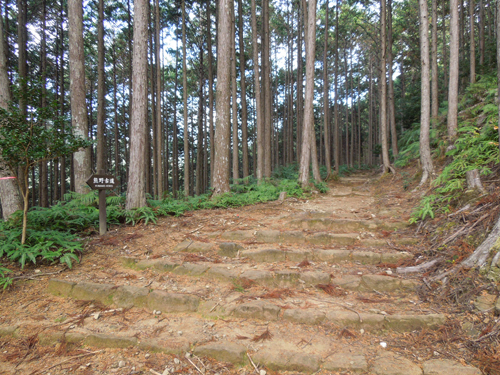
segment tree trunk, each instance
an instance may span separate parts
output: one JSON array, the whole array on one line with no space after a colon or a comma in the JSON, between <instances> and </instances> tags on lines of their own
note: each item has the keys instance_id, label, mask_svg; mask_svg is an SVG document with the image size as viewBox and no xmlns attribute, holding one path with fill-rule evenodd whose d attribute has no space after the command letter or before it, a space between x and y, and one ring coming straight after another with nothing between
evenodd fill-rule
<instances>
[{"instance_id":1,"label":"tree trunk","mask_svg":"<svg viewBox=\"0 0 500 375\"><path fill-rule=\"evenodd\" d=\"M186 197L190 195L190 170L189 145L189 139L188 116L188 106L187 99L188 95L187 80L187 62L186 27L186 21L185 0L182 0L182 32L183 54L183 106L184 110L183 114L184 126L184 192Z\"/></svg>"},{"instance_id":2,"label":"tree trunk","mask_svg":"<svg viewBox=\"0 0 500 375\"><path fill-rule=\"evenodd\" d=\"M420 130L420 156L423 172L419 186L423 185L431 175L433 171L432 157L430 151L430 141L429 137L430 127L430 110L429 59L428 20L428 13L427 0L419 0L420 18L420 40L421 62L421 107Z\"/></svg>"},{"instance_id":3,"label":"tree trunk","mask_svg":"<svg viewBox=\"0 0 500 375\"><path fill-rule=\"evenodd\" d=\"M330 139L330 135L329 102L329 85L328 62L327 56L329 37L329 0L326 1L325 18L325 33L323 61L323 84L324 88L323 99L324 132L325 163L327 173L327 178L331 172Z\"/></svg>"},{"instance_id":4,"label":"tree trunk","mask_svg":"<svg viewBox=\"0 0 500 375\"><path fill-rule=\"evenodd\" d=\"M269 0L263 0L262 5L263 28L262 43L262 80L263 109L264 146L264 177L271 177L272 165L272 117L271 113L272 97L271 88L270 53L269 4Z\"/></svg>"},{"instance_id":5,"label":"tree trunk","mask_svg":"<svg viewBox=\"0 0 500 375\"><path fill-rule=\"evenodd\" d=\"M479 53L480 55L479 60L479 64L481 67L484 63L485 41L484 26L485 28L484 15L485 17L484 8L484 0L480 0L479 3L479 26L478 24L479 30Z\"/></svg>"},{"instance_id":6,"label":"tree trunk","mask_svg":"<svg viewBox=\"0 0 500 375\"><path fill-rule=\"evenodd\" d=\"M398 157L399 152L397 142L396 120L395 107L394 87L393 80L393 55L392 51L393 43L392 8L392 0L388 0L388 51L387 55L388 69L388 99L389 121L391 133L391 145L394 159Z\"/></svg>"},{"instance_id":7,"label":"tree trunk","mask_svg":"<svg viewBox=\"0 0 500 375\"><path fill-rule=\"evenodd\" d=\"M470 80L470 84L474 84L476 81L476 72L475 41L475 5L474 0L469 0L469 5L470 27Z\"/></svg>"},{"instance_id":8,"label":"tree trunk","mask_svg":"<svg viewBox=\"0 0 500 375\"><path fill-rule=\"evenodd\" d=\"M246 88L246 80L245 76L246 72L246 63L244 47L244 38L243 15L243 7L242 0L238 0L239 17L238 21L239 37L239 46L240 68L241 103L241 118L242 140L241 139L242 147L242 156L243 178L249 177L248 135L247 122L248 113L247 115Z\"/></svg>"},{"instance_id":9,"label":"tree trunk","mask_svg":"<svg viewBox=\"0 0 500 375\"><path fill-rule=\"evenodd\" d=\"M22 209L23 205L23 200L20 194L17 182L12 172L5 168L5 165L0 157L0 203L1 203L3 219L8 220L11 215L16 211ZM3 20L0 13L0 107L4 109L8 109L8 105L11 99L10 90L10 86L7 69L7 60L4 41Z\"/></svg>"},{"instance_id":10,"label":"tree trunk","mask_svg":"<svg viewBox=\"0 0 500 375\"><path fill-rule=\"evenodd\" d=\"M431 69L432 73L431 86L431 96L432 100L431 109L431 118L436 119L438 115L439 106L438 87L438 67L437 44L438 44L437 37L437 0L432 0L432 48L431 46L432 56Z\"/></svg>"},{"instance_id":11,"label":"tree trunk","mask_svg":"<svg viewBox=\"0 0 500 375\"><path fill-rule=\"evenodd\" d=\"M147 0L135 0L134 5L134 36L132 68L133 73L132 88L133 96L132 101L130 131L130 160L128 181L126 203L126 209L132 209L146 206L145 185L145 155L147 119L147 66L148 44L148 21L149 5Z\"/></svg>"},{"instance_id":12,"label":"tree trunk","mask_svg":"<svg viewBox=\"0 0 500 375\"><path fill-rule=\"evenodd\" d=\"M97 112L97 170L99 174L102 171L106 171L106 153L105 130L105 85L106 87L105 78L105 73L104 69L105 65L104 29L104 0L99 0L98 5L98 82L98 95L97 99L98 105Z\"/></svg>"},{"instance_id":13,"label":"tree trunk","mask_svg":"<svg viewBox=\"0 0 500 375\"><path fill-rule=\"evenodd\" d=\"M258 38L258 34L256 16L256 7L255 0L251 0L251 12L252 34L253 63L254 69L254 87L256 106L256 111L257 145L257 154L256 177L260 182L264 176L264 140L263 117L263 110L261 102L260 78L259 65L259 53L257 40Z\"/></svg>"},{"instance_id":14,"label":"tree trunk","mask_svg":"<svg viewBox=\"0 0 500 375\"><path fill-rule=\"evenodd\" d=\"M204 94L203 90L205 83L204 73L203 56L204 52L202 46L200 46L199 56L200 60L199 73L199 88L198 125L197 144L196 167L196 195L200 195L204 193L203 181L204 159L203 157L204 153L204 136L203 127L204 121L203 112L205 107L204 98Z\"/></svg>"},{"instance_id":15,"label":"tree trunk","mask_svg":"<svg viewBox=\"0 0 500 375\"><path fill-rule=\"evenodd\" d=\"M499 99L500 97L500 37L498 37L497 37L496 44L497 69L497 82L498 88L497 95ZM496 35L500 36L500 1L497 0L496 19ZM498 115L499 113L498 120L499 118L498 128L499 140L500 138L500 99L498 102ZM499 150L500 148L500 142L499 144Z\"/></svg>"},{"instance_id":16,"label":"tree trunk","mask_svg":"<svg viewBox=\"0 0 500 375\"><path fill-rule=\"evenodd\" d=\"M231 59L231 87L232 109L232 173L233 183L236 183L239 178L239 157L238 122L238 114L237 91L236 66L236 32L234 10L234 6L231 10Z\"/></svg>"},{"instance_id":17,"label":"tree trunk","mask_svg":"<svg viewBox=\"0 0 500 375\"><path fill-rule=\"evenodd\" d=\"M82 0L68 0L68 24L69 46L70 83L72 127L74 135L88 140L88 119L86 101L85 76L84 55L83 26L83 15ZM75 180L75 191L78 193L85 193L89 191L85 183L90 176L91 170L91 147L73 153L73 161Z\"/></svg>"},{"instance_id":18,"label":"tree trunk","mask_svg":"<svg viewBox=\"0 0 500 375\"><path fill-rule=\"evenodd\" d=\"M230 139L230 98L231 94L230 89L231 65L231 18L233 3L231 0L219 0L218 38L217 49L217 66L216 109L216 120L217 126L215 132L215 152L213 184L213 190L215 196L230 191L229 182L229 161Z\"/></svg>"},{"instance_id":19,"label":"tree trunk","mask_svg":"<svg viewBox=\"0 0 500 375\"><path fill-rule=\"evenodd\" d=\"M179 52L178 43L179 39L176 36L175 68L175 81L174 85L173 106L173 154L172 187L173 197L177 199L179 187L179 171L178 140L177 110L177 102L178 80ZM176 29L178 30L178 23L177 21ZM178 35L178 32L175 33Z\"/></svg>"},{"instance_id":20,"label":"tree trunk","mask_svg":"<svg viewBox=\"0 0 500 375\"><path fill-rule=\"evenodd\" d=\"M43 109L47 107L47 51L46 34L47 30L46 26L47 8L46 0L42 0L42 24L41 47L41 75L42 85L41 106ZM48 207L48 176L47 161L43 161L39 163L39 205L42 207ZM59 72L56 69L56 77ZM42 125L46 127L46 124Z\"/></svg>"},{"instance_id":21,"label":"tree trunk","mask_svg":"<svg viewBox=\"0 0 500 375\"><path fill-rule=\"evenodd\" d=\"M381 46L380 87L380 131L382 150L383 173L386 173L390 171L390 165L388 149L387 128L387 88L386 65L386 4L385 0L380 0L380 36Z\"/></svg>"},{"instance_id":22,"label":"tree trunk","mask_svg":"<svg viewBox=\"0 0 500 375\"><path fill-rule=\"evenodd\" d=\"M450 147L454 142L457 136L458 118L457 120L458 104L459 69L459 25L458 0L450 0L450 59L448 94L448 105L447 128L448 140Z\"/></svg>"},{"instance_id":23,"label":"tree trunk","mask_svg":"<svg viewBox=\"0 0 500 375\"><path fill-rule=\"evenodd\" d=\"M335 61L334 84L334 144L334 155L335 171L338 175L339 172L340 160L340 153L339 130L339 115L338 92L338 81L339 51L338 46L339 48L339 0L337 0L336 4L336 8L335 45Z\"/></svg>"},{"instance_id":24,"label":"tree trunk","mask_svg":"<svg viewBox=\"0 0 500 375\"><path fill-rule=\"evenodd\" d=\"M297 124L297 160L301 157L302 153L303 122L303 105L304 107L303 99L303 55L302 57L303 50L302 46L303 30L303 22L302 24L304 10L303 9L302 1L299 1L298 17L297 40L297 108L296 112Z\"/></svg>"},{"instance_id":25,"label":"tree trunk","mask_svg":"<svg viewBox=\"0 0 500 375\"><path fill-rule=\"evenodd\" d=\"M213 88L214 82L213 67L212 44L211 21L211 15L210 0L207 0L207 38L208 60L208 68L209 106L209 127L210 149L210 179L213 175L215 143L214 128L213 116L214 100L214 95Z\"/></svg>"},{"instance_id":26,"label":"tree trunk","mask_svg":"<svg viewBox=\"0 0 500 375\"><path fill-rule=\"evenodd\" d=\"M158 199L163 199L163 191L164 183L162 161L163 140L162 121L161 113L162 115L161 84L162 80L160 58L160 30L161 26L159 0L155 0L155 37L156 41L155 46L156 80L156 135L156 143L155 150L157 185L155 189Z\"/></svg>"},{"instance_id":27,"label":"tree trunk","mask_svg":"<svg viewBox=\"0 0 500 375\"><path fill-rule=\"evenodd\" d=\"M313 106L314 94L314 70L316 39L316 0L309 0L307 12L307 24L305 28L306 44L306 84L304 108L304 121L302 145L302 151L299 169L299 183L303 186L308 185L309 175L309 166L311 159L315 159L317 164L317 155L315 151L314 126L314 110ZM314 160L313 161L313 171L315 179L318 179L314 166Z\"/></svg>"}]
</instances>

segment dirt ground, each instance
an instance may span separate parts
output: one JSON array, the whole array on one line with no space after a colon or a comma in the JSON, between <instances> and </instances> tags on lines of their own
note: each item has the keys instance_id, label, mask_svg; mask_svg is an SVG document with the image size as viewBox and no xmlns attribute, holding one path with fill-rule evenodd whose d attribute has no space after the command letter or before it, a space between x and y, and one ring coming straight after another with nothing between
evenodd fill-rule
<instances>
[{"instance_id":1,"label":"dirt ground","mask_svg":"<svg viewBox=\"0 0 500 375\"><path fill-rule=\"evenodd\" d=\"M159 275L151 270L142 271L124 267L121 258L155 259L162 258L182 262L192 261L218 263L233 267L242 262L222 257L215 252L204 254L176 253L171 250L185 239L209 243L217 240L220 233L232 230L286 229L290 220L311 212L332 214L338 218L383 221L387 223L407 222L419 196L403 188L403 178L399 176L377 179L376 175L364 175L331 183L328 194L315 194L309 199L288 198L282 203L277 201L238 208L208 210L189 212L180 217L163 217L156 224L114 227L103 237L95 235L89 238L80 263L69 269L59 264L28 266L21 270L9 265L15 272L16 281L12 287L0 294L0 327L19 326L17 337L0 336L0 374L158 374L177 373L244 374L255 373L251 365L241 368L207 358L161 353L137 349L101 349L73 346L63 341L54 345L41 345L39 333L70 329L83 324L89 330L97 332L107 329L134 334L138 337L155 337L161 332L167 334L172 346L183 347L202 332L207 343L217 337L254 337L267 331L272 332L281 345L288 345L308 351L308 344L314 336L318 351L323 337L326 351L342 346L357 350L378 344L380 338L348 331L342 332L328 326L297 326L292 324L239 321L226 317L210 320L179 314L171 316L165 314L155 315L143 308L117 309L50 295L46 291L48 281L52 278L136 286L194 294L205 300L233 301L243 296L233 285L182 275ZM388 309L389 314L403 311L434 312L443 311L443 307L421 300L414 294L407 294L378 296L351 294L342 299L344 306L358 306L359 298L372 299L363 309ZM448 342L439 344L438 333L422 332L421 337L394 335L393 348L416 358L431 358L435 353L425 344L431 340L439 350L459 350L448 355L459 358L465 350L446 336L455 329L440 334ZM389 241L402 237L414 239L413 243L403 249L418 255L426 248L426 238L415 234L415 227L402 230L360 234ZM374 266L345 264L334 266L317 263L307 266L314 270L326 271L338 276L386 272L392 270ZM281 298L281 305L304 306L304 299L312 307L325 307L324 292L304 288ZM247 286L244 297L248 300L268 292L269 288L257 285ZM265 248L264 244L248 242L246 248L254 249ZM295 266L288 264L272 264L272 270ZM253 345L257 348L270 344L257 341ZM267 374L281 373L267 369Z\"/></svg>"}]
</instances>

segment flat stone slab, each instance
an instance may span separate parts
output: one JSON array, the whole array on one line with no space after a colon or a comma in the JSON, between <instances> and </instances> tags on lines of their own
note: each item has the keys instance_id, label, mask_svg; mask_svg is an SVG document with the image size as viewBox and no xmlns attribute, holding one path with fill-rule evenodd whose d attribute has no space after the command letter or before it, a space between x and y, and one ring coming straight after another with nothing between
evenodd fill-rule
<instances>
[{"instance_id":1,"label":"flat stone slab","mask_svg":"<svg viewBox=\"0 0 500 375\"><path fill-rule=\"evenodd\" d=\"M289 251L285 251L286 256L286 260L291 261L297 262L301 262L304 260L309 259L313 260L313 255L312 251L308 250L287 250Z\"/></svg>"},{"instance_id":2,"label":"flat stone slab","mask_svg":"<svg viewBox=\"0 0 500 375\"><path fill-rule=\"evenodd\" d=\"M413 258L413 254L406 252L402 251L404 252L385 252L381 254L381 263L385 263L392 264L397 263L403 260L408 260Z\"/></svg>"},{"instance_id":3,"label":"flat stone slab","mask_svg":"<svg viewBox=\"0 0 500 375\"><path fill-rule=\"evenodd\" d=\"M282 317L284 320L311 325L319 324L325 320L326 314L323 312L316 310L306 309L308 310L300 309L286 309Z\"/></svg>"},{"instance_id":4,"label":"flat stone slab","mask_svg":"<svg viewBox=\"0 0 500 375\"><path fill-rule=\"evenodd\" d=\"M70 296L75 299L80 300L95 300L100 302L106 305L112 305L112 296L115 291L115 286L110 284L103 284L87 282L80 282L82 283L75 284L71 291Z\"/></svg>"},{"instance_id":5,"label":"flat stone slab","mask_svg":"<svg viewBox=\"0 0 500 375\"><path fill-rule=\"evenodd\" d=\"M184 263L171 271L172 273L180 275L184 275L199 276L205 273L209 268L209 266L204 264L188 263Z\"/></svg>"},{"instance_id":6,"label":"flat stone slab","mask_svg":"<svg viewBox=\"0 0 500 375\"><path fill-rule=\"evenodd\" d=\"M358 234L347 233L345 234L339 234L327 232L318 232L306 238L306 242L315 245L321 245L326 246L330 245L345 246L353 245L357 240Z\"/></svg>"},{"instance_id":7,"label":"flat stone slab","mask_svg":"<svg viewBox=\"0 0 500 375\"><path fill-rule=\"evenodd\" d=\"M384 352L375 358L371 367L371 372L377 375L422 375L422 371L419 366L418 366L411 361L395 353L389 352Z\"/></svg>"},{"instance_id":8,"label":"flat stone slab","mask_svg":"<svg viewBox=\"0 0 500 375\"><path fill-rule=\"evenodd\" d=\"M50 279L48 283L47 290L47 292L53 295L58 296L66 297L70 296L71 292L73 288L76 284L76 282L58 279Z\"/></svg>"},{"instance_id":9,"label":"flat stone slab","mask_svg":"<svg viewBox=\"0 0 500 375\"><path fill-rule=\"evenodd\" d=\"M450 360L444 359L433 359L435 360L430 360L423 363L423 371L424 375L480 375L483 373L478 369L471 366L465 366L458 362Z\"/></svg>"},{"instance_id":10,"label":"flat stone slab","mask_svg":"<svg viewBox=\"0 0 500 375\"><path fill-rule=\"evenodd\" d=\"M360 313L358 314L354 312L350 311L332 310L327 312L325 320L339 326L344 326L368 329L369 330L378 329L382 329L384 324L384 316L379 314Z\"/></svg>"},{"instance_id":11,"label":"flat stone slab","mask_svg":"<svg viewBox=\"0 0 500 375\"><path fill-rule=\"evenodd\" d=\"M293 226L313 230L325 230L332 231L336 233L351 233L369 229L374 230L378 227L375 222L343 219L335 219L323 217L315 217L313 218L308 218L293 220L290 224Z\"/></svg>"},{"instance_id":12,"label":"flat stone slab","mask_svg":"<svg viewBox=\"0 0 500 375\"><path fill-rule=\"evenodd\" d=\"M273 320L277 320L280 312L281 308L271 303L263 301L252 301L238 305L231 309L230 310L233 315L239 317L256 319L269 321Z\"/></svg>"},{"instance_id":13,"label":"flat stone slab","mask_svg":"<svg viewBox=\"0 0 500 375\"><path fill-rule=\"evenodd\" d=\"M377 291L392 292L401 289L402 284L401 283L401 279L393 277L381 275L365 275L361 276L362 282L359 289L362 291Z\"/></svg>"},{"instance_id":14,"label":"flat stone slab","mask_svg":"<svg viewBox=\"0 0 500 375\"><path fill-rule=\"evenodd\" d=\"M238 251L240 251L244 249L244 247L238 244L230 242L219 243L219 247L218 254L221 256L231 257L236 257L238 253Z\"/></svg>"},{"instance_id":15,"label":"flat stone slab","mask_svg":"<svg viewBox=\"0 0 500 375\"><path fill-rule=\"evenodd\" d=\"M147 307L147 298L149 294L149 290L146 288L137 287L133 286L128 286L124 285L117 288L113 296L113 302L116 306L126 308L130 308L134 306L139 307Z\"/></svg>"},{"instance_id":16,"label":"flat stone slab","mask_svg":"<svg viewBox=\"0 0 500 375\"><path fill-rule=\"evenodd\" d=\"M150 352L164 353L178 355L183 355L190 350L190 343L187 339L180 337L170 337L167 339L142 339L139 343L138 341L137 347L142 350L146 350Z\"/></svg>"},{"instance_id":17,"label":"flat stone slab","mask_svg":"<svg viewBox=\"0 0 500 375\"><path fill-rule=\"evenodd\" d=\"M19 327L17 326L0 326L0 337L9 336L15 335L14 334Z\"/></svg>"},{"instance_id":18,"label":"flat stone slab","mask_svg":"<svg viewBox=\"0 0 500 375\"><path fill-rule=\"evenodd\" d=\"M240 252L240 257L246 257L258 262L284 262L286 259L286 254L284 251L277 249L265 249L263 250L245 250Z\"/></svg>"},{"instance_id":19,"label":"flat stone slab","mask_svg":"<svg viewBox=\"0 0 500 375\"><path fill-rule=\"evenodd\" d=\"M340 278L336 278L332 279L332 283L341 287L348 290L358 290L359 287L361 283L361 276L347 275Z\"/></svg>"},{"instance_id":20,"label":"flat stone slab","mask_svg":"<svg viewBox=\"0 0 500 375\"><path fill-rule=\"evenodd\" d=\"M244 278L255 282L261 284L268 284L273 283L273 277L272 273L268 271L258 270L250 269L252 270L246 270L240 274L239 278Z\"/></svg>"},{"instance_id":21,"label":"flat stone slab","mask_svg":"<svg viewBox=\"0 0 500 375\"><path fill-rule=\"evenodd\" d=\"M84 339L84 344L90 346L102 348L126 348L136 346L137 342L137 338L133 337L123 337L101 334L91 334Z\"/></svg>"},{"instance_id":22,"label":"flat stone slab","mask_svg":"<svg viewBox=\"0 0 500 375\"><path fill-rule=\"evenodd\" d=\"M369 251L353 251L351 257L352 261L361 263L362 264L379 264L381 261L381 255L382 254Z\"/></svg>"},{"instance_id":23,"label":"flat stone slab","mask_svg":"<svg viewBox=\"0 0 500 375\"><path fill-rule=\"evenodd\" d=\"M351 259L352 251L346 250L342 250L328 249L324 250L318 249L313 251L313 259L317 261L325 261L331 263L338 263L352 260Z\"/></svg>"},{"instance_id":24,"label":"flat stone slab","mask_svg":"<svg viewBox=\"0 0 500 375\"><path fill-rule=\"evenodd\" d=\"M226 266L222 266L216 265L209 268L206 272L206 276L216 278L214 279L227 280L234 280L234 279L239 277L240 272L234 269L228 269L228 267Z\"/></svg>"},{"instance_id":25,"label":"flat stone slab","mask_svg":"<svg viewBox=\"0 0 500 375\"><path fill-rule=\"evenodd\" d=\"M280 231L278 230L264 230L260 231L257 231L255 235L257 241L261 242L270 243L275 243L280 241Z\"/></svg>"},{"instance_id":26,"label":"flat stone slab","mask_svg":"<svg viewBox=\"0 0 500 375\"><path fill-rule=\"evenodd\" d=\"M306 238L303 232L301 231L283 231L285 232L281 232L279 239L280 239L280 242L288 244L305 243Z\"/></svg>"},{"instance_id":27,"label":"flat stone slab","mask_svg":"<svg viewBox=\"0 0 500 375\"><path fill-rule=\"evenodd\" d=\"M255 238L255 231L253 230L237 230L235 231L229 231L222 233L221 238L225 240L236 241L245 241L250 240Z\"/></svg>"},{"instance_id":28,"label":"flat stone slab","mask_svg":"<svg viewBox=\"0 0 500 375\"><path fill-rule=\"evenodd\" d=\"M348 371L358 373L360 373L368 371L368 365L365 356L361 354L355 354L348 352L340 352L329 356L327 360L323 363L322 368L329 371Z\"/></svg>"},{"instance_id":29,"label":"flat stone slab","mask_svg":"<svg viewBox=\"0 0 500 375\"><path fill-rule=\"evenodd\" d=\"M328 273L320 271L306 271L300 274L300 280L304 281L307 285L311 285L314 286L318 284L329 284L331 280L331 276Z\"/></svg>"},{"instance_id":30,"label":"flat stone slab","mask_svg":"<svg viewBox=\"0 0 500 375\"><path fill-rule=\"evenodd\" d=\"M312 373L318 370L320 365L320 357L314 354L308 354L308 353L274 349L275 350L261 350L254 355L253 358L254 363L262 364L274 371L296 371L306 373Z\"/></svg>"},{"instance_id":31,"label":"flat stone slab","mask_svg":"<svg viewBox=\"0 0 500 375\"><path fill-rule=\"evenodd\" d=\"M199 253L205 253L214 250L214 244L202 242L198 242L189 240L185 240L177 245L173 248L173 251L180 252Z\"/></svg>"},{"instance_id":32,"label":"flat stone slab","mask_svg":"<svg viewBox=\"0 0 500 375\"><path fill-rule=\"evenodd\" d=\"M198 307L200 302L200 298L193 295L170 293L163 291L157 290L153 290L147 297L147 307L151 310L158 310L164 312L192 312L196 311Z\"/></svg>"},{"instance_id":33,"label":"flat stone slab","mask_svg":"<svg viewBox=\"0 0 500 375\"><path fill-rule=\"evenodd\" d=\"M219 361L228 362L238 365L242 366L246 364L247 360L246 353L246 347L242 345L229 342L212 342L207 344L201 345L194 348L193 353L198 356L204 356L214 358Z\"/></svg>"},{"instance_id":34,"label":"flat stone slab","mask_svg":"<svg viewBox=\"0 0 500 375\"><path fill-rule=\"evenodd\" d=\"M400 332L406 332L425 328L430 329L436 329L444 324L446 320L446 316L442 314L429 314L427 315L387 315L385 318L385 323L386 327L392 330Z\"/></svg>"},{"instance_id":35,"label":"flat stone slab","mask_svg":"<svg viewBox=\"0 0 500 375\"><path fill-rule=\"evenodd\" d=\"M474 306L478 311L483 312L489 311L494 309L495 308L495 304L497 297L496 295L486 294L485 295L481 295L477 297L474 303Z\"/></svg>"}]
</instances>

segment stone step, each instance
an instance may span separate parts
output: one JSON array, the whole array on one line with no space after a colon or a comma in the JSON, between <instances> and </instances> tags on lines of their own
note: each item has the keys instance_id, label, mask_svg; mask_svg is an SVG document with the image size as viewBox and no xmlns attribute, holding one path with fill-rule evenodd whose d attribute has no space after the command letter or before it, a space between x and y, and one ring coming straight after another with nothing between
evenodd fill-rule
<instances>
[{"instance_id":1,"label":"stone step","mask_svg":"<svg viewBox=\"0 0 500 375\"><path fill-rule=\"evenodd\" d=\"M326 246L345 246L354 245L380 247L387 247L387 239L379 239L369 236L368 237L360 233L365 231L359 222L346 223L344 227L334 230L328 229L327 225L316 228L313 228L315 232L306 231L312 229L303 223L310 219L301 219L301 226L296 226L304 230L283 231L279 230L239 230L227 231L220 234L218 238L224 242L229 242L236 241L248 243L304 244ZM187 252L206 252L214 249L209 243L197 242L186 240L176 246L173 250ZM411 238L390 238L390 241L398 245L409 245L415 243L415 239ZM330 219L324 219L323 221L332 220Z\"/></svg>"},{"instance_id":2,"label":"stone step","mask_svg":"<svg viewBox=\"0 0 500 375\"><path fill-rule=\"evenodd\" d=\"M139 260L134 258L122 257L122 262L124 266L139 270L152 269L161 273L170 273L178 275L183 275L212 278L220 281L229 282L245 279L259 285L274 287L288 287L302 284L315 287L319 284L328 284L332 283L346 290L365 292L387 292L402 291L413 292L419 284L418 280L382 275L371 274L363 275L348 275L332 278L331 274L323 271L312 271L296 269L287 269L276 271L265 270L254 268L247 264L225 265L202 262L198 263L184 262L175 262L161 259L145 260Z\"/></svg>"},{"instance_id":3,"label":"stone step","mask_svg":"<svg viewBox=\"0 0 500 375\"><path fill-rule=\"evenodd\" d=\"M443 314L434 314L420 315L416 314L396 315L391 315L380 313L359 313L339 303L327 308L284 308L267 300L257 300L241 303L236 299L221 305L211 301L204 301L199 297L193 294L170 293L162 290L152 290L146 287L140 287L123 285L119 286L87 282L76 283L71 281L55 279L50 279L47 290L50 294L61 297L67 297L82 301L97 301L107 306L113 305L120 308L138 307L165 313L200 313L204 316L216 319L223 314L245 319L254 319L268 321L281 320L312 325L323 323L330 323L343 327L362 328L366 330L391 330L399 332L407 332L422 328L431 329L437 328L444 323L446 318Z\"/></svg>"},{"instance_id":4,"label":"stone step","mask_svg":"<svg viewBox=\"0 0 500 375\"><path fill-rule=\"evenodd\" d=\"M204 357L246 368L253 372L254 367L274 371L289 371L303 374L341 372L367 373L377 375L447 375L451 374L470 375L481 375L481 371L473 366L465 365L458 361L443 359L421 360L419 363L404 357L400 354L392 351L375 349L369 346L350 342L350 349L334 347L323 348L310 343L301 348L296 345L292 346L280 339L272 338L257 344L232 340L228 337L208 341L201 335L190 339L174 334L161 335L155 338L138 338L130 332L120 333L96 333L74 330L54 331L53 327L38 333L38 343L43 346L59 345L63 339L67 347L78 347L82 345L89 347L104 349L117 349L134 348L147 351L162 352L175 355L178 360L171 365L169 373L182 371L180 367L192 368L191 356L195 355L199 366ZM21 339L19 327L0 326L0 336L13 336ZM174 368L177 363L178 369Z\"/></svg>"}]
</instances>

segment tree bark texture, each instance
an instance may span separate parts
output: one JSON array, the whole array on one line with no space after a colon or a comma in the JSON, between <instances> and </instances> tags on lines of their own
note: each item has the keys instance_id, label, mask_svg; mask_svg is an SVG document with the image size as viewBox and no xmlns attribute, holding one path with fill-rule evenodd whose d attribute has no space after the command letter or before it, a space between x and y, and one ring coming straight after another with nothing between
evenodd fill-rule
<instances>
[{"instance_id":1,"label":"tree bark texture","mask_svg":"<svg viewBox=\"0 0 500 375\"><path fill-rule=\"evenodd\" d=\"M458 99L459 77L459 25L458 0L450 0L450 50L449 61L450 65L449 72L448 97L448 104L447 127L448 140L450 145L455 141L457 135L458 121L457 117L458 111Z\"/></svg>"},{"instance_id":2,"label":"tree bark texture","mask_svg":"<svg viewBox=\"0 0 500 375\"><path fill-rule=\"evenodd\" d=\"M230 101L231 93L230 88L231 66L231 18L233 2L230 0L219 0L218 40L217 49L218 61L217 68L216 105L215 151L213 186L214 195L218 195L229 191L229 172L230 130Z\"/></svg>"},{"instance_id":3,"label":"tree bark texture","mask_svg":"<svg viewBox=\"0 0 500 375\"><path fill-rule=\"evenodd\" d=\"M241 103L241 109L242 149L242 156L243 178L249 177L249 166L248 143L248 125L247 127L248 114L246 98L246 80L245 76L246 70L246 63L244 47L244 38L243 15L243 7L242 0L238 0L239 20L238 18L239 40L240 71Z\"/></svg>"},{"instance_id":4,"label":"tree bark texture","mask_svg":"<svg viewBox=\"0 0 500 375\"><path fill-rule=\"evenodd\" d=\"M390 170L390 165L388 149L387 124L387 88L386 65L386 0L380 0L380 34L381 48L380 83L380 131L382 150L382 154L383 172L385 173Z\"/></svg>"},{"instance_id":5,"label":"tree bark texture","mask_svg":"<svg viewBox=\"0 0 500 375\"><path fill-rule=\"evenodd\" d=\"M106 158L105 123L105 85L106 87L105 78L105 57L104 34L104 0L99 0L98 5L98 82L98 95L97 100L98 104L97 113L97 171L106 171Z\"/></svg>"},{"instance_id":6,"label":"tree bark texture","mask_svg":"<svg viewBox=\"0 0 500 375\"><path fill-rule=\"evenodd\" d=\"M182 32L183 54L183 101L184 113L183 117L184 123L184 190L185 196L190 196L190 174L189 141L188 114L187 99L188 99L187 76L187 62L186 27L186 19L185 2L186 1L182 0Z\"/></svg>"},{"instance_id":7,"label":"tree bark texture","mask_svg":"<svg viewBox=\"0 0 500 375\"><path fill-rule=\"evenodd\" d=\"M430 129L430 69L429 64L428 15L428 11L427 0L419 0L420 18L420 40L421 62L421 107L420 130L420 156L423 172L420 184L421 186L425 183L432 173L433 169L432 159L430 149L430 141L429 137Z\"/></svg>"},{"instance_id":8,"label":"tree bark texture","mask_svg":"<svg viewBox=\"0 0 500 375\"><path fill-rule=\"evenodd\" d=\"M148 90L147 85L148 25L148 21L149 5L147 0L135 0L134 5L134 37L132 67L132 90L134 94L132 100L130 131L130 160L126 204L126 209L130 209L142 207L146 206L145 185L145 156L147 119L147 94Z\"/></svg>"},{"instance_id":9,"label":"tree bark texture","mask_svg":"<svg viewBox=\"0 0 500 375\"><path fill-rule=\"evenodd\" d=\"M439 106L438 89L438 67L437 44L438 46L437 35L438 32L437 27L437 0L432 0L432 38L431 53L432 57L431 68L432 73L431 86L431 96L432 100L431 107L431 118L435 119L438 115Z\"/></svg>"},{"instance_id":10,"label":"tree bark texture","mask_svg":"<svg viewBox=\"0 0 500 375\"><path fill-rule=\"evenodd\" d=\"M71 112L73 134L84 139L88 139L88 119L86 103L85 73L84 60L83 21L83 15L82 0L68 0L68 24L69 46L70 85L71 101ZM89 191L85 181L90 177L91 169L91 147L86 149L73 153L73 164L75 180L75 191L78 193L85 193Z\"/></svg>"}]
</instances>

